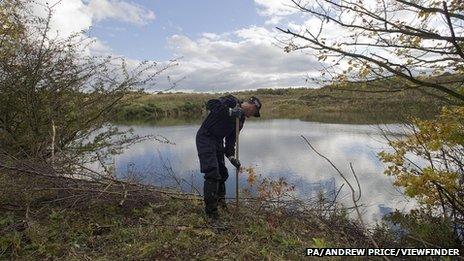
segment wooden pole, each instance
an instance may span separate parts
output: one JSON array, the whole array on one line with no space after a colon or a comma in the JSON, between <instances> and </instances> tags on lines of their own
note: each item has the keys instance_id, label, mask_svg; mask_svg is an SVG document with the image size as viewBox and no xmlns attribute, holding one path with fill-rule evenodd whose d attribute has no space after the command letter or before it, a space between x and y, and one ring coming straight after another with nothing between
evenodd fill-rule
<instances>
[{"instance_id":1,"label":"wooden pole","mask_svg":"<svg viewBox=\"0 0 464 261\"><path fill-rule=\"evenodd\" d=\"M236 145L235 156L238 161L239 159L239 142L240 120L237 116L236 121ZM238 210L239 204L239 174L240 168L236 168L236 210Z\"/></svg>"},{"instance_id":2,"label":"wooden pole","mask_svg":"<svg viewBox=\"0 0 464 261\"><path fill-rule=\"evenodd\" d=\"M56 129L55 124L53 119L52 122L52 141L51 148L52 152L51 150L52 155L51 158L52 166L54 166L55 154L55 141L56 133Z\"/></svg>"}]
</instances>

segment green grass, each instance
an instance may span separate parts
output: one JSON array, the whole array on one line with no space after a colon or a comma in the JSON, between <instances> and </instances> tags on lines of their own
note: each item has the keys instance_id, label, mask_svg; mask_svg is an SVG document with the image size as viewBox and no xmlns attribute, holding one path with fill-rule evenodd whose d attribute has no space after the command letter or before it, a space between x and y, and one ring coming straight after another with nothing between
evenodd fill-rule
<instances>
[{"instance_id":1,"label":"green grass","mask_svg":"<svg viewBox=\"0 0 464 261\"><path fill-rule=\"evenodd\" d=\"M47 191L46 187L56 187L52 179L20 174L16 172L0 172L0 222L0 259L39 260L48 259L61 260L137 260L172 259L176 260L195 259L278 259L299 259L304 256L305 248L323 243L328 246L365 244L366 237L359 237L359 228L342 212L335 213L329 218L322 218L308 213L290 214L279 208L265 210L252 203L242 205L238 212L226 213L221 211L222 220L227 225L227 229L219 229L208 224L203 213L203 203L200 197L187 200L173 199L168 196L150 200L139 199L136 205L130 204L118 205L119 199L111 200L94 198L74 205L74 198L56 201L64 196L57 190ZM333 229L334 225L345 231L344 235ZM349 231L357 231L352 238Z\"/></svg>"},{"instance_id":2,"label":"green grass","mask_svg":"<svg viewBox=\"0 0 464 261\"><path fill-rule=\"evenodd\" d=\"M237 214L223 214L223 221L229 228L219 229L209 226L204 219L202 201L187 202L176 200L168 200L159 202L153 202L145 208L133 209L129 212L123 209L111 207L96 208L85 211L79 211L48 207L38 210L34 210L34 214L29 214L26 228L9 231L3 235L0 241L0 257L26 259L52 259L75 260L89 259L104 260L124 259L136 260L171 259L179 260L190 259L251 259L256 260L269 259L286 260L291 259L296 260L304 257L306 247L312 247L322 243L326 246L366 245L365 237L354 238L331 229L320 220L308 217L304 220L281 213L258 213L244 208ZM2 212L0 216L0 224L6 227L25 218L17 212ZM341 215L338 222L339 228L348 231L355 228L353 224ZM329 222L335 224L335 217Z\"/></svg>"},{"instance_id":3,"label":"green grass","mask_svg":"<svg viewBox=\"0 0 464 261\"><path fill-rule=\"evenodd\" d=\"M118 207L104 206L83 210L74 210L47 206L39 209L31 209L27 216L21 211L0 211L0 259L41 260L45 259L64 260L150 260L169 259L178 260L193 259L224 260L301 260L305 255L305 249L309 247L372 247L372 243L367 239L358 223L348 218L346 213L338 212L326 217L322 217L322 211L315 211L304 215L281 211L262 211L252 206L242 208L237 214L233 213L228 214L221 212L226 229L210 226L204 219L202 201L183 201L170 199L154 202L143 208L126 209ZM373 229L376 242L382 247L422 247L425 241L444 247L459 247L459 243L454 241L448 225L437 220L421 219L419 227L411 225L401 233L403 237L395 236L395 231L381 225ZM14 229L9 228L15 224L26 224ZM417 220L417 216L409 217L409 222ZM410 239L419 236L424 242ZM400 218L405 220L406 215ZM415 236L408 238L410 234Z\"/></svg>"},{"instance_id":4,"label":"green grass","mask_svg":"<svg viewBox=\"0 0 464 261\"><path fill-rule=\"evenodd\" d=\"M52 179L48 178L46 182L29 175L27 179L17 178L22 175L9 176L0 172L0 228L0 259L33 260L182 260L190 259L211 260L300 260L305 257L305 249L309 247L373 247L358 221L350 217L347 210L337 204L335 209L326 210L324 202L333 204L321 198L314 202L309 202L304 209L271 205L265 201L244 201L236 213L234 207L230 205L230 214L221 210L222 223L221 227L209 225L203 213L203 203L201 198L175 199L167 196L149 200L139 199L136 204L117 204L121 200L116 196L115 200L93 198L73 205L74 198L63 201L55 201L63 198L57 190L44 192ZM441 247L461 247L454 237L451 226L440 218L431 218L426 214L417 211L410 214L394 213L388 221L396 226L380 223L372 229L372 235L380 247L419 247L439 245Z\"/></svg>"}]
</instances>

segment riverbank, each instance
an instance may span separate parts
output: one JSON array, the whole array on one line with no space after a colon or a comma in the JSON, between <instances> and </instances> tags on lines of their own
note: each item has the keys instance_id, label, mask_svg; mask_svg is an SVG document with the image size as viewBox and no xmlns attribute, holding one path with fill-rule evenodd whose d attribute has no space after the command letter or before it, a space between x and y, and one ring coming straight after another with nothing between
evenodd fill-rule
<instances>
[{"instance_id":1,"label":"riverbank","mask_svg":"<svg viewBox=\"0 0 464 261\"><path fill-rule=\"evenodd\" d=\"M375 247L415 247L419 246L438 247L459 247L454 243L446 223L430 219L420 212L409 214L393 213L388 222L371 227L368 233L357 220L348 217L348 213L354 210L322 198L304 202L284 199L278 196L289 187L280 181L268 183L266 196L243 201L237 213L230 202L230 213L221 210L222 224L211 224L205 221L202 198L195 196L180 196L176 193L153 193L160 188L149 187L153 194L147 194L143 197L133 198L135 191L126 186L119 190L101 183L103 189L86 190L89 181L74 180L71 185L53 189L44 185L54 181L53 177L44 177L16 172L0 173L1 194L0 215L0 258L31 260L41 259L70 260L120 259L129 260L196 259L299 260L305 256L305 249L309 247ZM79 195L94 195L85 200L64 195L77 186L80 190Z\"/></svg>"},{"instance_id":2,"label":"riverbank","mask_svg":"<svg viewBox=\"0 0 464 261\"><path fill-rule=\"evenodd\" d=\"M237 259L241 260L284 259L299 259L304 256L306 247L347 246L365 247L371 245L357 222L350 220L342 209L328 208L324 211L312 207L304 210L276 205L268 198L263 198L252 201L243 201L240 208L236 213L231 205L229 214L221 210L222 223L212 225L206 221L203 212L202 197L172 193L161 194L153 192L152 197L133 198L133 192L129 192L124 195L114 187L107 191L94 186L89 190L88 181L74 180L70 186L61 185L60 188L50 189L46 184L55 182L53 178L15 172L7 172L16 176L1 173L0 182L2 188L0 206L0 258L32 260L36 259L87 260L101 259L148 260L173 259L177 260L194 259ZM70 190L80 188L79 196L70 197ZM79 200L80 196L90 196L94 191L98 192L86 200ZM149 187L155 191L160 188Z\"/></svg>"},{"instance_id":3,"label":"riverbank","mask_svg":"<svg viewBox=\"0 0 464 261\"><path fill-rule=\"evenodd\" d=\"M306 88L264 89L231 93L242 100L253 95L260 98L263 104L261 115L263 119L285 118L332 123L367 124L386 123L395 123L407 121L408 117L413 116L426 119L435 117L444 103L438 99L420 92L414 89L409 89L401 91L393 91L373 85L368 88L364 87L360 84L353 84L342 88L338 86L328 86L316 89ZM120 122L132 121L147 122L161 122L174 119L183 120L201 119L206 113L204 103L209 99L224 95L225 93L214 94L200 93L171 93L149 94L139 94L128 102L117 108L114 114L114 120Z\"/></svg>"},{"instance_id":4,"label":"riverbank","mask_svg":"<svg viewBox=\"0 0 464 261\"><path fill-rule=\"evenodd\" d=\"M210 226L204 220L201 201L162 200L157 202L150 202L149 206L130 210L108 206L79 211L49 207L41 209L31 209L26 223L24 212L1 212L0 217L1 222L6 225L8 230L2 237L0 257L32 260L37 259L92 260L98 259L113 260L218 259L253 260L271 259L276 260L297 260L303 258L307 247L350 246L366 247L370 245L358 226L342 216L333 216L329 219L305 216L291 216L286 213L255 212L256 209L243 209L237 214L224 215L223 221L228 227Z\"/></svg>"}]
</instances>

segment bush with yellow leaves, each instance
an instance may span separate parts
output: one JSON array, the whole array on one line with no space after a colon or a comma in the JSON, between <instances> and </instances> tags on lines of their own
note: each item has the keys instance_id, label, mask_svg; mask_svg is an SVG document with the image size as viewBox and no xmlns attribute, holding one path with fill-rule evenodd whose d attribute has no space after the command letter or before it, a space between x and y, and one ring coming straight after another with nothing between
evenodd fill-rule
<instances>
[{"instance_id":1,"label":"bush with yellow leaves","mask_svg":"<svg viewBox=\"0 0 464 261\"><path fill-rule=\"evenodd\" d=\"M395 185L403 188L407 196L417 199L421 206L427 208L447 220L451 220L459 235L464 223L464 122L464 107L449 107L443 108L439 118L431 120L423 120L413 119L412 124L408 125L408 132L406 137L388 141L392 151L383 151L379 153L380 160L387 164L386 174L395 177Z\"/></svg>"}]
</instances>

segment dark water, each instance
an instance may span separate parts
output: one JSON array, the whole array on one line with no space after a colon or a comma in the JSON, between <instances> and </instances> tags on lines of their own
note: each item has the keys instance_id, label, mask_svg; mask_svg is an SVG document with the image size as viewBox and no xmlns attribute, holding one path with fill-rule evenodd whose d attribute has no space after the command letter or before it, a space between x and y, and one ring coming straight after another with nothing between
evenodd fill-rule
<instances>
[{"instance_id":1,"label":"dark water","mask_svg":"<svg viewBox=\"0 0 464 261\"><path fill-rule=\"evenodd\" d=\"M375 154L387 147L380 128L401 134L401 128L397 125L365 125L331 124L278 119L280 120L254 121L246 122L240 137L240 160L245 167L253 167L258 175L275 178L284 177L291 183L296 185L299 197L311 197L322 191L329 195L343 184L343 180L329 164L310 149L300 136L304 135L316 149L333 161L342 172L354 181L349 166L350 161L353 165L361 184L364 218L371 222L377 220L384 214L396 208L404 210L413 206L414 202L408 202L396 188L392 186L392 178L383 174L384 167ZM175 186L179 184L184 191L202 191L203 177L199 170L199 164L195 144L195 137L199 124L172 126L129 126L119 125L121 129L132 127L137 134L144 135L151 134L162 135L174 144L161 143L154 140L148 140L132 146L123 153L115 158L116 169L119 176L132 176L145 182L165 186ZM235 191L235 169L226 160L229 171L229 178L227 182L227 196L234 197ZM339 193L339 200L351 207L351 195L346 184ZM242 174L240 180L240 186L245 188L247 174Z\"/></svg>"}]
</instances>

